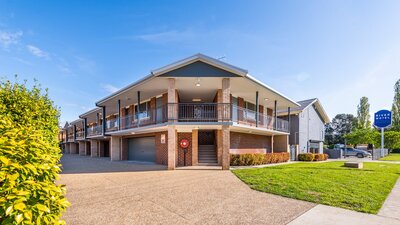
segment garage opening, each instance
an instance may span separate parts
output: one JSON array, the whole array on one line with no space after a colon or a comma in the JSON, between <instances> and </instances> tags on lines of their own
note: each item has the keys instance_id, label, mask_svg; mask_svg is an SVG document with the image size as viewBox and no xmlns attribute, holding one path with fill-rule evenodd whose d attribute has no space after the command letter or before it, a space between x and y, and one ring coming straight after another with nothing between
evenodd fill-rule
<instances>
[{"instance_id":1,"label":"garage opening","mask_svg":"<svg viewBox=\"0 0 400 225\"><path fill-rule=\"evenodd\" d=\"M150 137L144 137L132 138L128 139L128 160L135 161L150 162L155 163L156 159L156 155L155 138L154 136Z\"/></svg>"},{"instance_id":2,"label":"garage opening","mask_svg":"<svg viewBox=\"0 0 400 225\"><path fill-rule=\"evenodd\" d=\"M90 141L87 141L86 144L86 155L90 156L91 154L91 145Z\"/></svg>"}]
</instances>

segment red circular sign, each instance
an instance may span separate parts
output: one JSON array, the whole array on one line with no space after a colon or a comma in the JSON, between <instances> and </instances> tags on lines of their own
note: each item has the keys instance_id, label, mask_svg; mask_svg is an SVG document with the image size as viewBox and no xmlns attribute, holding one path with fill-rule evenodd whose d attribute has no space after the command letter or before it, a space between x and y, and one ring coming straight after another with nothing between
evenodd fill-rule
<instances>
[{"instance_id":1,"label":"red circular sign","mask_svg":"<svg viewBox=\"0 0 400 225\"><path fill-rule=\"evenodd\" d=\"M180 144L180 147L183 148L188 148L189 144L189 140L185 139L182 139L179 144Z\"/></svg>"}]
</instances>

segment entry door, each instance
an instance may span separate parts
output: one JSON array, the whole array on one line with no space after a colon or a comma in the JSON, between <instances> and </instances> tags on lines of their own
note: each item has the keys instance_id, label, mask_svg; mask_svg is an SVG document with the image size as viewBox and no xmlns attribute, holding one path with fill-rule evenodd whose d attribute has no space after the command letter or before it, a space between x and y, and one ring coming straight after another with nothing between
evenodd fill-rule
<instances>
[{"instance_id":1,"label":"entry door","mask_svg":"<svg viewBox=\"0 0 400 225\"><path fill-rule=\"evenodd\" d=\"M155 152L155 137L141 137L139 138L133 138L129 139L128 144L128 160L140 161L151 162L155 162L156 155Z\"/></svg>"}]
</instances>

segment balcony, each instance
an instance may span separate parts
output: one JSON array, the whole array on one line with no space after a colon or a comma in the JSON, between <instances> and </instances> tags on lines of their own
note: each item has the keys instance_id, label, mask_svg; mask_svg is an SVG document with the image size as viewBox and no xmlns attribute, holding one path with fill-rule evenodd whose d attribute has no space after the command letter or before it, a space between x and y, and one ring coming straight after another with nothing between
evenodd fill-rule
<instances>
[{"instance_id":1,"label":"balcony","mask_svg":"<svg viewBox=\"0 0 400 225\"><path fill-rule=\"evenodd\" d=\"M168 103L168 120L171 120L175 122L231 122L231 103Z\"/></svg>"},{"instance_id":2,"label":"balcony","mask_svg":"<svg viewBox=\"0 0 400 225\"><path fill-rule=\"evenodd\" d=\"M232 106L232 122L249 126L254 126L259 125L256 127L265 128L271 130L275 130L284 132L288 132L289 128L288 121L277 118L276 120L271 116L263 114L259 114L258 116L258 120L256 120L256 116L257 114L255 111L236 106Z\"/></svg>"},{"instance_id":3,"label":"balcony","mask_svg":"<svg viewBox=\"0 0 400 225\"><path fill-rule=\"evenodd\" d=\"M121 129L128 129L141 127L150 125L155 124L163 123L167 121L167 111L165 106L160 106L162 107L158 107L154 110L143 111L138 113L134 115L129 115L122 117L121 118ZM118 121L116 124L117 128L118 126Z\"/></svg>"},{"instance_id":4,"label":"balcony","mask_svg":"<svg viewBox=\"0 0 400 225\"><path fill-rule=\"evenodd\" d=\"M167 122L198 123L232 122L238 124L242 124L247 126L256 127L285 132L289 131L288 121L277 118L277 119L269 115L261 114L258 115L258 120L256 119L257 113L254 111L236 106L229 103L168 103L170 104L154 109L156 110L143 111L134 115L127 115L120 118L122 119L116 118L106 120L106 132L118 131L118 123L121 122L120 130L123 130L148 126ZM102 133L102 127L100 124L99 126L89 127L87 135L89 137L103 134Z\"/></svg>"},{"instance_id":5,"label":"balcony","mask_svg":"<svg viewBox=\"0 0 400 225\"><path fill-rule=\"evenodd\" d=\"M96 125L98 126L92 126L87 128L87 135L88 137L97 136L102 134L102 126L100 125Z\"/></svg>"},{"instance_id":6,"label":"balcony","mask_svg":"<svg viewBox=\"0 0 400 225\"><path fill-rule=\"evenodd\" d=\"M70 141L74 140L74 134L73 133L69 133L67 137L69 138L66 140Z\"/></svg>"},{"instance_id":7,"label":"balcony","mask_svg":"<svg viewBox=\"0 0 400 225\"><path fill-rule=\"evenodd\" d=\"M76 133L76 138L77 140L81 140L84 139L84 131L82 130L78 130Z\"/></svg>"}]
</instances>

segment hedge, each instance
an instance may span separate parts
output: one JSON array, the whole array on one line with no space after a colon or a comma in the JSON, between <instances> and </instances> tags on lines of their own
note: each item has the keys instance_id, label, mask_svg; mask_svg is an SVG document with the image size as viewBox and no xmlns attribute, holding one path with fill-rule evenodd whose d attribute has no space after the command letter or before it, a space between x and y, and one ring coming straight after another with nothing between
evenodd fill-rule
<instances>
[{"instance_id":1,"label":"hedge","mask_svg":"<svg viewBox=\"0 0 400 225\"><path fill-rule=\"evenodd\" d=\"M258 165L274 163L278 163L285 162L289 161L289 153L285 152L283 153L268 153L264 154L260 153L246 154L230 154L230 164L233 166L247 166Z\"/></svg>"},{"instance_id":2,"label":"hedge","mask_svg":"<svg viewBox=\"0 0 400 225\"><path fill-rule=\"evenodd\" d=\"M25 83L21 84L7 81L0 83L0 189L0 224L65 224L60 219L61 213L70 205L64 196L66 192L65 187L54 182L59 178L60 167L59 162L61 154L57 139L59 111L48 97L47 90L44 94L39 85L35 84L32 89L28 89Z\"/></svg>"},{"instance_id":3,"label":"hedge","mask_svg":"<svg viewBox=\"0 0 400 225\"><path fill-rule=\"evenodd\" d=\"M300 153L302 154L298 154L298 160L301 161L324 161L328 159L328 155L326 154L321 154L305 153Z\"/></svg>"}]
</instances>

